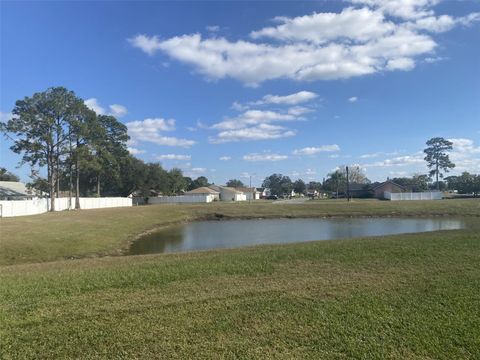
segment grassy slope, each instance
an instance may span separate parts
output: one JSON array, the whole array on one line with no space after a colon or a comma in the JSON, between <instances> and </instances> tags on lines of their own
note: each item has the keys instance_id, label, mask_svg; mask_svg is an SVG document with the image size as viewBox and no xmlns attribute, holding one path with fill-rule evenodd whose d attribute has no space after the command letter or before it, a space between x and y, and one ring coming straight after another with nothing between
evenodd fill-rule
<instances>
[{"instance_id":1,"label":"grassy slope","mask_svg":"<svg viewBox=\"0 0 480 360\"><path fill-rule=\"evenodd\" d=\"M480 359L480 237L477 229L368 239L333 241L186 254L107 258L9 266L0 269L0 359L36 358L218 358L387 359Z\"/></svg>"},{"instance_id":2,"label":"grassy slope","mask_svg":"<svg viewBox=\"0 0 480 360\"><path fill-rule=\"evenodd\" d=\"M200 218L214 218L216 213L228 217L277 217L281 216L302 217L331 216L413 216L446 215L460 216L465 215L480 216L480 200L445 200L445 201L403 202L359 201L348 203L344 201L314 201L299 205L284 205L261 202L251 204L245 203L222 203L198 205L165 205L55 213L24 217L0 219L0 265L55 260L60 258L79 257L98 254L114 254L138 234L156 227L180 221L188 221Z\"/></svg>"},{"instance_id":3,"label":"grassy slope","mask_svg":"<svg viewBox=\"0 0 480 360\"><path fill-rule=\"evenodd\" d=\"M365 202L348 205L337 203L314 203L302 206L245 205L151 207L54 214L35 217L2 220L2 252L8 248L9 256L2 255L4 263L19 261L16 265L0 266L0 359L39 358L241 358L416 359L479 359L480 355L480 247L479 201L446 201L433 203L403 203ZM71 255L69 245L79 242L74 249L79 254L116 248L136 232L169 222L203 217L216 212L229 216L279 216L368 215L472 215L470 227L464 230L358 239L179 254L127 257L111 257L26 264L20 263ZM45 255L64 242L65 246L51 257ZM95 231L101 232L99 248L95 248ZM121 239L114 239L120 232L119 228L130 231ZM23 251L23 257L16 258L15 251ZM65 233L71 234L67 241L62 239ZM37 242L41 239L48 244L40 246ZM7 238L3 235L21 233ZM51 229L52 239L47 236Z\"/></svg>"}]
</instances>

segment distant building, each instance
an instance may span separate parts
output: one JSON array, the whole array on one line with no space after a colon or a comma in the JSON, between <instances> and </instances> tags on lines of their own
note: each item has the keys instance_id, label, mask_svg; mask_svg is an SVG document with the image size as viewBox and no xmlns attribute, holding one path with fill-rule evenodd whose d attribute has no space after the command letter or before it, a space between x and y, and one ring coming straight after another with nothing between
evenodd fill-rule
<instances>
[{"instance_id":1,"label":"distant building","mask_svg":"<svg viewBox=\"0 0 480 360\"><path fill-rule=\"evenodd\" d=\"M207 201L206 202L216 201L220 200L220 192L215 190L208 187L199 187L201 188L194 189L185 193L185 196L199 196L206 197Z\"/></svg>"},{"instance_id":2,"label":"distant building","mask_svg":"<svg viewBox=\"0 0 480 360\"><path fill-rule=\"evenodd\" d=\"M394 193L398 193L406 191L405 187L394 182L390 180L388 180L382 183L374 184L373 184L371 189L373 192L373 197L380 199L384 199L385 198L384 194L385 192Z\"/></svg>"},{"instance_id":3,"label":"distant building","mask_svg":"<svg viewBox=\"0 0 480 360\"><path fill-rule=\"evenodd\" d=\"M353 183L349 183L349 189L350 197L355 198L370 198L385 199L384 192L397 193L406 191L406 188L390 180L386 181L382 183L378 182L371 184ZM346 188L345 186L345 190L338 193L338 197L347 197ZM336 193L331 194L336 198L337 194Z\"/></svg>"},{"instance_id":4,"label":"distant building","mask_svg":"<svg viewBox=\"0 0 480 360\"><path fill-rule=\"evenodd\" d=\"M27 188L25 184L20 182L6 181L0 181L0 200L27 200L32 199L36 197L32 192L32 191Z\"/></svg>"},{"instance_id":5,"label":"distant building","mask_svg":"<svg viewBox=\"0 0 480 360\"><path fill-rule=\"evenodd\" d=\"M245 201L247 200L247 196L241 191L236 190L235 188L223 186L214 185L210 185L209 188L220 193L219 197L220 201Z\"/></svg>"},{"instance_id":6,"label":"distant building","mask_svg":"<svg viewBox=\"0 0 480 360\"><path fill-rule=\"evenodd\" d=\"M246 195L246 200L259 200L261 195L261 193L256 190L258 189L254 187L248 188L250 187L236 187L235 190L242 192Z\"/></svg>"}]
</instances>

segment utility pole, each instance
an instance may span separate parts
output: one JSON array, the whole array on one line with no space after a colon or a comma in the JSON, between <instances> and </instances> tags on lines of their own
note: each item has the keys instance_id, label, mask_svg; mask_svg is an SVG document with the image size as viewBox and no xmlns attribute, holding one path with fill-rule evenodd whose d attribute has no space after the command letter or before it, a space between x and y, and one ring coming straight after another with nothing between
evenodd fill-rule
<instances>
[{"instance_id":1,"label":"utility pole","mask_svg":"<svg viewBox=\"0 0 480 360\"><path fill-rule=\"evenodd\" d=\"M347 188L347 201L350 201L350 196L349 179L349 169L347 165L346 168L346 172Z\"/></svg>"},{"instance_id":2,"label":"utility pole","mask_svg":"<svg viewBox=\"0 0 480 360\"><path fill-rule=\"evenodd\" d=\"M253 195L254 197L254 192L252 190L252 176L250 173L249 180L250 180L249 183L249 189L251 192L251 194L249 198L249 204L251 203L251 199Z\"/></svg>"}]
</instances>

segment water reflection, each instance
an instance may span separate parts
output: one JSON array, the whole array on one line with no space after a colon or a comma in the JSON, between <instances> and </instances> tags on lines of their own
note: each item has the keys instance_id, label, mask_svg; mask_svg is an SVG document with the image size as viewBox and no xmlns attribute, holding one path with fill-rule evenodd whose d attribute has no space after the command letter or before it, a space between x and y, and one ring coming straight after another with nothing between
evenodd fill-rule
<instances>
[{"instance_id":1,"label":"water reflection","mask_svg":"<svg viewBox=\"0 0 480 360\"><path fill-rule=\"evenodd\" d=\"M438 218L432 219L371 218L332 218L330 219L291 219L255 220L202 221L179 226L170 227L147 235L132 244L129 250L128 255L139 254L162 253L245 246L261 244L288 243L316 240L325 240L369 236L374 236L442 230L447 230L464 228L463 220Z\"/></svg>"}]
</instances>

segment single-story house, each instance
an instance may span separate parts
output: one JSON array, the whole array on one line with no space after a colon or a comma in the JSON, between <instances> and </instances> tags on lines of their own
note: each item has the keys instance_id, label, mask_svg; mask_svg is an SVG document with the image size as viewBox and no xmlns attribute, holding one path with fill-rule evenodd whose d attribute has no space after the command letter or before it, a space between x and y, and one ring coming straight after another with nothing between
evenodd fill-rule
<instances>
[{"instance_id":1,"label":"single-story house","mask_svg":"<svg viewBox=\"0 0 480 360\"><path fill-rule=\"evenodd\" d=\"M371 190L373 191L373 197L380 199L384 199L385 198L384 194L385 192L394 193L398 193L406 191L405 187L394 182L390 180L386 180L388 181L381 183L372 184Z\"/></svg>"},{"instance_id":2,"label":"single-story house","mask_svg":"<svg viewBox=\"0 0 480 360\"><path fill-rule=\"evenodd\" d=\"M390 180L381 183L377 182L372 184L350 183L349 186L350 197L355 198L372 198L383 199L385 198L384 193L387 192L393 193L404 192L406 189L402 186ZM339 192L339 197L347 197L346 191L347 190ZM333 194L334 198L336 195L334 192Z\"/></svg>"},{"instance_id":3,"label":"single-story house","mask_svg":"<svg viewBox=\"0 0 480 360\"><path fill-rule=\"evenodd\" d=\"M258 189L254 187L248 188L250 187L236 187L235 190L242 192L246 195L246 200L259 200L260 198L261 193L256 190Z\"/></svg>"},{"instance_id":4,"label":"single-story house","mask_svg":"<svg viewBox=\"0 0 480 360\"><path fill-rule=\"evenodd\" d=\"M200 187L195 189L194 189L185 193L184 195L187 196L205 196L207 200L206 202L216 201L220 200L220 192L215 190L208 187Z\"/></svg>"},{"instance_id":5,"label":"single-story house","mask_svg":"<svg viewBox=\"0 0 480 360\"><path fill-rule=\"evenodd\" d=\"M210 185L208 188L213 190L219 192L219 197L220 201L246 201L247 199L246 194L241 191L236 190L235 188L223 186L214 185Z\"/></svg>"},{"instance_id":6,"label":"single-story house","mask_svg":"<svg viewBox=\"0 0 480 360\"><path fill-rule=\"evenodd\" d=\"M0 200L28 200L32 199L36 197L32 192L32 191L28 189L24 183L11 181L0 181Z\"/></svg>"},{"instance_id":7,"label":"single-story house","mask_svg":"<svg viewBox=\"0 0 480 360\"><path fill-rule=\"evenodd\" d=\"M256 190L260 195L260 199L267 197L271 195L271 192L269 188L261 187L257 187Z\"/></svg>"}]
</instances>

